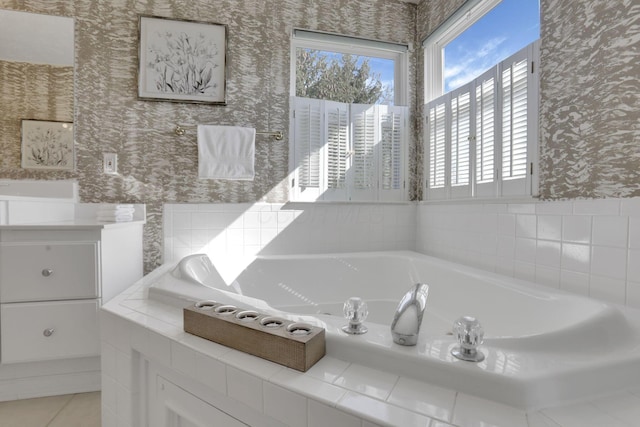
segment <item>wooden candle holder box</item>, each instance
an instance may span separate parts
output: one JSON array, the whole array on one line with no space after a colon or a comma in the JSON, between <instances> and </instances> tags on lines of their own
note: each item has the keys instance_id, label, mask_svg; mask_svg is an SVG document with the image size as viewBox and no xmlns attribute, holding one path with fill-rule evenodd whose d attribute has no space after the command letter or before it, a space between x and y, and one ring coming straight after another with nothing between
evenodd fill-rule
<instances>
[{"instance_id":1,"label":"wooden candle holder box","mask_svg":"<svg viewBox=\"0 0 640 427\"><path fill-rule=\"evenodd\" d=\"M262 314L252 310L244 310L234 306L218 303L214 301L201 301L184 308L184 330L189 333L232 348L300 371L305 372L326 354L325 329L304 323L294 322L267 315Z\"/></svg>"}]
</instances>

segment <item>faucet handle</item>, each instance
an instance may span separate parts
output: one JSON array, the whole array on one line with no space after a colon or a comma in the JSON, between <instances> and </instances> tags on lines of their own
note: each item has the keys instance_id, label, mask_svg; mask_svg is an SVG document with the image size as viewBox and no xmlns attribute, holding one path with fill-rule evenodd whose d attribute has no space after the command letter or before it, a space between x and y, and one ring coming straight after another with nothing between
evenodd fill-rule
<instances>
[{"instance_id":1,"label":"faucet handle","mask_svg":"<svg viewBox=\"0 0 640 427\"><path fill-rule=\"evenodd\" d=\"M469 316L463 316L455 321L453 327L453 332L459 344L460 345L456 347L450 352L456 357L462 360L468 361L481 362L484 358L484 353L477 351L477 347L483 343L484 331L480 323L476 318Z\"/></svg>"},{"instance_id":2,"label":"faucet handle","mask_svg":"<svg viewBox=\"0 0 640 427\"><path fill-rule=\"evenodd\" d=\"M361 324L368 318L368 308L365 301L358 297L351 297L344 303L343 310L344 317L349 321L348 325L343 326L342 330L349 334L363 334L367 332L367 328Z\"/></svg>"}]
</instances>

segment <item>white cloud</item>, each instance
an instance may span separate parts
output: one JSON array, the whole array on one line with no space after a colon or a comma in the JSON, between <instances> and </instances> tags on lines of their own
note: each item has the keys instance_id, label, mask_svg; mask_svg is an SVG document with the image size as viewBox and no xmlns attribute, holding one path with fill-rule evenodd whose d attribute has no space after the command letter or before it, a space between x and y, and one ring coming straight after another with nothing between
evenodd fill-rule
<instances>
[{"instance_id":1,"label":"white cloud","mask_svg":"<svg viewBox=\"0 0 640 427\"><path fill-rule=\"evenodd\" d=\"M455 59L455 63L445 67L445 74L446 90L449 91L469 82L501 60L505 56L505 51L503 45L507 38L505 37L493 37L476 49L468 49Z\"/></svg>"}]
</instances>

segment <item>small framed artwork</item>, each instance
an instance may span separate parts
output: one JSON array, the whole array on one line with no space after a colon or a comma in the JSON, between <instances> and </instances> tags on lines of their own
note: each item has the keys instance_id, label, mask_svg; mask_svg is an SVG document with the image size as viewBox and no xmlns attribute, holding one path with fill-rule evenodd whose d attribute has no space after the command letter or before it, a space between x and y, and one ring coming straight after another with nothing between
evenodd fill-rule
<instances>
[{"instance_id":1,"label":"small framed artwork","mask_svg":"<svg viewBox=\"0 0 640 427\"><path fill-rule=\"evenodd\" d=\"M73 123L65 122L33 120L21 120L22 147L21 166L26 169L74 170L74 148Z\"/></svg>"},{"instance_id":2,"label":"small framed artwork","mask_svg":"<svg viewBox=\"0 0 640 427\"><path fill-rule=\"evenodd\" d=\"M144 16L140 16L139 25L139 49L138 98L146 100L215 104L226 105L226 72L227 26L222 24Z\"/></svg>"}]
</instances>

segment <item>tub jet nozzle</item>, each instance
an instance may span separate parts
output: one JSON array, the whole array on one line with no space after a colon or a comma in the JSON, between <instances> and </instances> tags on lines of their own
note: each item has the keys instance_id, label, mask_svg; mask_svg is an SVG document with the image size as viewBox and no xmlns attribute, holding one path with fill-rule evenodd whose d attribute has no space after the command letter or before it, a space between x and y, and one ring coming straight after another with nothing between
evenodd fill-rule
<instances>
[{"instance_id":1,"label":"tub jet nozzle","mask_svg":"<svg viewBox=\"0 0 640 427\"><path fill-rule=\"evenodd\" d=\"M350 297L344 304L343 309L344 317L348 320L349 324L342 327L342 329L346 334L358 335L366 333L368 330L363 324L368 315L368 308L366 302L358 297Z\"/></svg>"}]
</instances>

